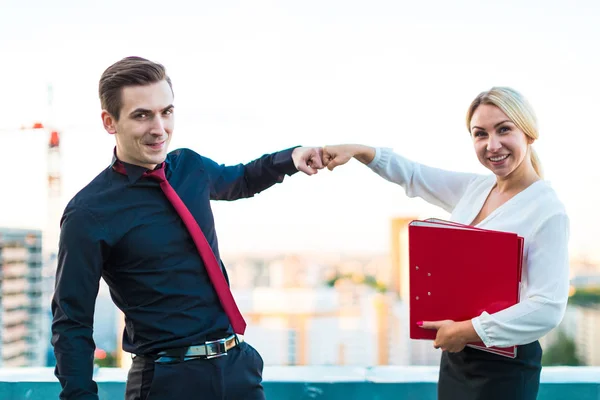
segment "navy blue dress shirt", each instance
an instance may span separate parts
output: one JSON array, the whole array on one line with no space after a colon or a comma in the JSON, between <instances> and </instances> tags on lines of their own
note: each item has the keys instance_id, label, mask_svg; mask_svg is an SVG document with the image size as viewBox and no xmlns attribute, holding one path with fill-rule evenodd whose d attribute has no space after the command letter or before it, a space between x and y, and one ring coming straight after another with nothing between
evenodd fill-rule
<instances>
[{"instance_id":1,"label":"navy blue dress shirt","mask_svg":"<svg viewBox=\"0 0 600 400\"><path fill-rule=\"evenodd\" d=\"M161 350L193 345L231 333L231 328L191 237L179 216L160 189L158 182L142 177L146 168L124 163L128 175L123 175L113 170L112 165L102 172L68 203L62 218L55 291L52 302L52 339L57 361L55 372L63 388L60 399L97 399L97 386L92 377L95 345L92 338L94 309L101 276L107 282L113 300L125 316L125 329L123 335L123 350L136 354L153 354ZM291 157L293 149L270 154L244 165L227 166L221 165L188 149L180 149L169 153L166 159L166 177L195 218L220 262L219 252L210 200L232 200L251 197L297 172Z\"/></svg>"}]
</instances>

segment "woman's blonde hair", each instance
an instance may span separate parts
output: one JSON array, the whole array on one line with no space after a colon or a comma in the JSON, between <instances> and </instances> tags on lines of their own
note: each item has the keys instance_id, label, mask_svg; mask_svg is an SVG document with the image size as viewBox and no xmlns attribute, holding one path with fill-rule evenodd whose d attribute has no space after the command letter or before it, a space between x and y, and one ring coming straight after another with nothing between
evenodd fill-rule
<instances>
[{"instance_id":1,"label":"woman's blonde hair","mask_svg":"<svg viewBox=\"0 0 600 400\"><path fill-rule=\"evenodd\" d=\"M536 117L532 107L524 97L514 89L506 87L494 87L489 90L481 93L474 99L469 108L466 117L467 128L470 132L470 125L473 115L478 107L483 104L492 105L497 107L504 112L513 123L529 138L533 140L537 140L539 136ZM539 176L543 178L541 163L534 149L530 146L529 150L531 162L534 169Z\"/></svg>"}]
</instances>

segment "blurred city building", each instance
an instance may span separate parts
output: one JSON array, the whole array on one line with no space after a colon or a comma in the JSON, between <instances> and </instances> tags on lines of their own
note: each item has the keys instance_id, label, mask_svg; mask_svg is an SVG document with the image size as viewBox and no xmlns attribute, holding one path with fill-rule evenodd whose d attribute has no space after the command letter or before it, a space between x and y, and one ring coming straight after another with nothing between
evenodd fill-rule
<instances>
[{"instance_id":1,"label":"blurred city building","mask_svg":"<svg viewBox=\"0 0 600 400\"><path fill-rule=\"evenodd\" d=\"M42 233L38 230L0 228L0 367L41 366L45 364L47 345L49 340L43 326L45 313L43 308L42 245Z\"/></svg>"}]
</instances>

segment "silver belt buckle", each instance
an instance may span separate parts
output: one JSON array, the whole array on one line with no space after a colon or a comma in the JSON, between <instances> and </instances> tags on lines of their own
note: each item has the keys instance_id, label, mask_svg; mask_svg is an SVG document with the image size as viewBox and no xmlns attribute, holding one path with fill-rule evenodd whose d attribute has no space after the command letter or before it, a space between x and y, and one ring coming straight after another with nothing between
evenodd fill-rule
<instances>
[{"instance_id":1,"label":"silver belt buckle","mask_svg":"<svg viewBox=\"0 0 600 400\"><path fill-rule=\"evenodd\" d=\"M226 346L227 339L218 339L220 340L208 341L204 343L206 354L206 359L216 358L227 355L227 351Z\"/></svg>"}]
</instances>

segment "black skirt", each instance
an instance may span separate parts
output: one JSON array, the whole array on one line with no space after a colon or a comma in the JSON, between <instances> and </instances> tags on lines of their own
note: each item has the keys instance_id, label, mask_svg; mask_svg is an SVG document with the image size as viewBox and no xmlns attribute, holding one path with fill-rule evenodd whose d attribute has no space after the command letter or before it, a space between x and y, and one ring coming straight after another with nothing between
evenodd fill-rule
<instances>
[{"instance_id":1,"label":"black skirt","mask_svg":"<svg viewBox=\"0 0 600 400\"><path fill-rule=\"evenodd\" d=\"M518 346L517 355L514 359L467 347L463 351L456 353L443 352L441 359L438 388L438 400L536 400L538 392L541 368L542 349L538 341L526 345Z\"/></svg>"}]
</instances>

